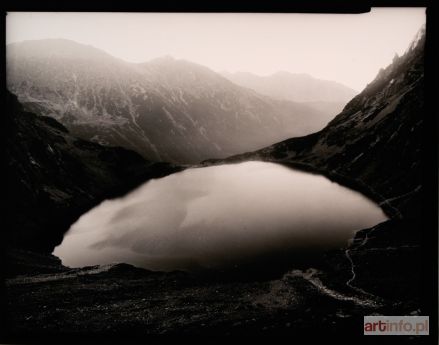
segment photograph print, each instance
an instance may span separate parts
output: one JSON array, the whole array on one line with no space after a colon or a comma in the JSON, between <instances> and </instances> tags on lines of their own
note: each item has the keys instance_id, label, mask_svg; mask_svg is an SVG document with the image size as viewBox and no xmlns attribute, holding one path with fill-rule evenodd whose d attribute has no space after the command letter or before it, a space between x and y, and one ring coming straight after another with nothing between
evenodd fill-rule
<instances>
[{"instance_id":1,"label":"photograph print","mask_svg":"<svg viewBox=\"0 0 439 345\"><path fill-rule=\"evenodd\" d=\"M253 339L272 344L282 338L290 344L434 344L437 324L435 299L430 296L434 275L424 263L438 228L426 226L426 204L435 204L425 198L425 143L428 126L425 99L424 60L429 36L426 7L374 7L364 13L112 12L28 12L10 11L6 13L6 106L3 129L7 200L4 229L4 276L2 342L14 344L40 342L121 342L178 339Z\"/></svg>"}]
</instances>

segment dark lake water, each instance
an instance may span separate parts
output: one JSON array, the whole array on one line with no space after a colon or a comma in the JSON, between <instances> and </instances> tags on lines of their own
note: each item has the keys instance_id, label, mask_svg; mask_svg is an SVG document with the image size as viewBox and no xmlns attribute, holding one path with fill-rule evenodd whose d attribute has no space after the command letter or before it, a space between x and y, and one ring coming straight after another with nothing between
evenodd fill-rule
<instances>
[{"instance_id":1,"label":"dark lake water","mask_svg":"<svg viewBox=\"0 0 439 345\"><path fill-rule=\"evenodd\" d=\"M280 253L306 258L308 254L322 253L327 250L344 247L357 230L367 228L387 219L382 210L373 202L359 193L332 182L325 177L288 168L278 164L261 162L248 162L237 164L190 169L162 178L148 181L132 192L121 198L105 201L82 216L65 235L62 243L54 249L54 254L61 258L64 265L72 267L123 262L154 270L213 268L241 265Z\"/></svg>"}]
</instances>

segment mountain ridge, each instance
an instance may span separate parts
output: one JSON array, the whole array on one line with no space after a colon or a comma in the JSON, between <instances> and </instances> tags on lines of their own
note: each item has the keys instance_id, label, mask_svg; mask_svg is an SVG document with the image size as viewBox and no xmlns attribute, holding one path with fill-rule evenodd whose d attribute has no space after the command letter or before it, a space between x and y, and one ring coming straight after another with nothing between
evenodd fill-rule
<instances>
[{"instance_id":1,"label":"mountain ridge","mask_svg":"<svg viewBox=\"0 0 439 345\"><path fill-rule=\"evenodd\" d=\"M307 73L294 73L287 71L276 71L278 72L263 76L248 72L237 72L233 73L225 72L220 73L225 77L239 85L251 88L263 94L280 99L285 99L298 102L321 101L346 102L359 92L339 82L335 81L316 78ZM301 86L299 83L305 81L312 84Z\"/></svg>"},{"instance_id":2,"label":"mountain ridge","mask_svg":"<svg viewBox=\"0 0 439 345\"><path fill-rule=\"evenodd\" d=\"M338 82L316 78L306 73L293 73L286 71L279 71L269 75L262 76L247 72L236 72L234 73L222 72L223 76L236 84L247 88L277 100L284 100L296 102L309 106L321 112L325 117L325 125L337 115L344 107L349 100L358 93L358 92Z\"/></svg>"},{"instance_id":3,"label":"mountain ridge","mask_svg":"<svg viewBox=\"0 0 439 345\"><path fill-rule=\"evenodd\" d=\"M66 126L74 135L105 145L121 146L136 151L150 160L184 163L195 163L208 158L220 158L262 147L288 137L310 133L323 127L327 122L319 110L299 103L275 100L234 84L208 68L185 60L164 57L145 63L129 63L105 54L90 60L86 59L87 47L78 43L72 45L69 41L62 41L62 49L53 46L59 41L51 41L47 50L43 41L7 46L7 87L18 96L21 103L30 111L53 117ZM65 44L71 48L64 49Z\"/></svg>"}]
</instances>

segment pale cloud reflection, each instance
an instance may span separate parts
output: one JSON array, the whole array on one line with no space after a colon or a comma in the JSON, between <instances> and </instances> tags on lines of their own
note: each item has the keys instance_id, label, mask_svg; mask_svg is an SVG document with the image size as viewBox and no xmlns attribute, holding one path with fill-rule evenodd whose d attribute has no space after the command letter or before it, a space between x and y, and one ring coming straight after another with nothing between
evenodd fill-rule
<instances>
[{"instance_id":1,"label":"pale cloud reflection","mask_svg":"<svg viewBox=\"0 0 439 345\"><path fill-rule=\"evenodd\" d=\"M203 267L219 267L240 262L267 253L279 251L321 251L344 246L356 230L372 226L386 219L380 208L360 194L330 181L324 177L293 170L273 163L248 162L240 164L191 169L159 179L150 181L123 198L106 201L81 217L71 228L61 245L55 249L54 254L60 257L65 265L73 267L118 262L124 262L151 269L161 270L184 269Z\"/></svg>"}]
</instances>

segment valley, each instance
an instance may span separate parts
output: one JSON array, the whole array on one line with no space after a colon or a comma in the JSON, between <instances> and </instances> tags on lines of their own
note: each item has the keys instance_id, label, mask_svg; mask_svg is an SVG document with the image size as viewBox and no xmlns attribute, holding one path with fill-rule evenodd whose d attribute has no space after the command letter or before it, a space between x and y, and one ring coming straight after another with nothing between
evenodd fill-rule
<instances>
[{"instance_id":1,"label":"valley","mask_svg":"<svg viewBox=\"0 0 439 345\"><path fill-rule=\"evenodd\" d=\"M209 158L225 158L235 154L254 150L293 136L299 136L311 133L324 127L328 120L321 110L303 103L274 99L237 85L206 67L188 61L167 56L139 64L127 63L93 47L66 40L42 40L10 44L7 50L7 85L27 110L55 118L78 137L108 146L119 146L135 151L148 160L169 162L179 164L193 164Z\"/></svg>"},{"instance_id":2,"label":"valley","mask_svg":"<svg viewBox=\"0 0 439 345\"><path fill-rule=\"evenodd\" d=\"M8 48L8 76L6 149L9 204L6 221L6 289L7 336L12 339L23 334L23 341L68 334L74 340L86 335L102 340L117 337L133 340L156 335L237 336L248 335L259 337L298 336L317 341L337 340L359 344L371 343L370 337L362 337L363 315L420 315L430 308L423 292L426 276L422 269L423 201L422 158L424 115L424 54L425 32L424 27L404 54L382 69L363 91L354 96L332 120L306 102L329 102L332 94L327 99L294 101L274 98L236 84L205 67L183 60L166 57L140 64L127 63L95 48L66 40L28 41ZM194 169L216 171L238 165L272 164L284 169L293 168L328 179L362 194L376 203L389 218L357 230L350 240L324 251L323 258L313 263L285 264L294 255L293 251L283 251L285 261L259 262L250 270L247 266L194 270L151 270L124 263L67 267L52 253L72 224L102 202L123 196L149 181L155 184L175 178L175 186L157 191L174 203L186 185L174 176L185 176ZM277 204L269 199L280 194L266 193L256 214L262 216L269 206L287 210L292 201ZM204 176L196 175L189 194L200 196L204 207L211 207L201 186ZM147 199L151 207L135 219L162 212L154 199ZM420 343L416 337L405 337L400 343ZM293 186L277 177L280 189ZM266 185L258 180L258 186L248 188L253 193ZM302 200L308 200L310 193L303 187ZM131 213L122 211L129 228ZM171 211L162 215L166 221L172 220ZM354 91L342 89L343 98ZM187 221L187 210L178 215ZM238 185L246 185L249 174ZM311 209L316 203L312 200L307 204ZM280 219L290 213L275 214ZM170 230L164 226L160 235ZM233 209L223 219L229 219Z\"/></svg>"}]
</instances>

